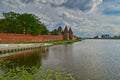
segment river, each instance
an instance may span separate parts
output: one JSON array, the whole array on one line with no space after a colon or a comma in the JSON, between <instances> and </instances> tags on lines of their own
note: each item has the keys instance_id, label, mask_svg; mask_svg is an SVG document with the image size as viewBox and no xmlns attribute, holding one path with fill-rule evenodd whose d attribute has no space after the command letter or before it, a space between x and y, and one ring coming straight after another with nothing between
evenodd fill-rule
<instances>
[{"instance_id":1,"label":"river","mask_svg":"<svg viewBox=\"0 0 120 80\"><path fill-rule=\"evenodd\" d=\"M14 58L14 62L17 62L17 66L18 64L27 65L25 64L32 66L40 65L41 67L45 69L48 68L52 68L56 70L63 71L72 72L77 78L79 75L79 80L120 80L120 40L103 40L87 39L89 40L84 40L80 42L72 43L74 44L57 45L49 47L47 51L43 51L42 53L36 52L33 54L28 55L30 56L23 56L18 58Z\"/></svg>"}]
</instances>

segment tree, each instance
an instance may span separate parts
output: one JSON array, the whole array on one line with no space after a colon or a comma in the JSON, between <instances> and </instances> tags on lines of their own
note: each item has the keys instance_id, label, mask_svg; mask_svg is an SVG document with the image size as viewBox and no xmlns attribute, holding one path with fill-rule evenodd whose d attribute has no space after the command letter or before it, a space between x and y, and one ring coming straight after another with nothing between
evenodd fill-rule
<instances>
[{"instance_id":1,"label":"tree","mask_svg":"<svg viewBox=\"0 0 120 80\"><path fill-rule=\"evenodd\" d=\"M12 12L7 12L9 13L3 13L4 19L2 20L0 20L0 24L1 22L0 27L0 32L15 33L17 33L24 34L22 33L27 34L37 35L42 34L43 35L44 34L48 34L49 31L48 30L45 25L41 23L40 19L36 16L32 14L26 14L28 13L20 14Z\"/></svg>"},{"instance_id":2,"label":"tree","mask_svg":"<svg viewBox=\"0 0 120 80\"><path fill-rule=\"evenodd\" d=\"M100 37L98 36L94 36L94 39L98 39Z\"/></svg>"},{"instance_id":3,"label":"tree","mask_svg":"<svg viewBox=\"0 0 120 80\"><path fill-rule=\"evenodd\" d=\"M58 35L58 31L59 30L55 29L51 31L51 34L54 35Z\"/></svg>"},{"instance_id":4,"label":"tree","mask_svg":"<svg viewBox=\"0 0 120 80\"><path fill-rule=\"evenodd\" d=\"M41 35L48 35L49 31L45 26L41 26L40 29L41 27Z\"/></svg>"},{"instance_id":5,"label":"tree","mask_svg":"<svg viewBox=\"0 0 120 80\"><path fill-rule=\"evenodd\" d=\"M30 14L24 13L26 14L21 14L18 18L19 22L20 21L22 29L23 29L23 33L28 34L30 34L37 35L41 33L40 28L40 24L39 20L35 15L31 14Z\"/></svg>"}]
</instances>

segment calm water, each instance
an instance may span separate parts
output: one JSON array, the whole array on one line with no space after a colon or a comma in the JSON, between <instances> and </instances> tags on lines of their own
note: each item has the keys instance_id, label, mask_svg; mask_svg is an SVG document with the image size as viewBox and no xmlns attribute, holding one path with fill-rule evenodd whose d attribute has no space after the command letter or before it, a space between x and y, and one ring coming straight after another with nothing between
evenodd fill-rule
<instances>
[{"instance_id":1,"label":"calm water","mask_svg":"<svg viewBox=\"0 0 120 80\"><path fill-rule=\"evenodd\" d=\"M71 44L63 45L58 45L49 47L48 51L42 52L42 55L40 52L36 52L33 54L28 55L30 56L23 56L18 58L14 58L15 61L20 61L16 64L18 65L18 63L21 65L24 61L24 64L29 65L33 65L31 66L38 65L42 66L42 68L53 68L57 70L71 72L75 74L76 76L80 76L80 79L78 80L120 80L120 40L85 40L83 41ZM21 64L19 62L23 62Z\"/></svg>"}]
</instances>

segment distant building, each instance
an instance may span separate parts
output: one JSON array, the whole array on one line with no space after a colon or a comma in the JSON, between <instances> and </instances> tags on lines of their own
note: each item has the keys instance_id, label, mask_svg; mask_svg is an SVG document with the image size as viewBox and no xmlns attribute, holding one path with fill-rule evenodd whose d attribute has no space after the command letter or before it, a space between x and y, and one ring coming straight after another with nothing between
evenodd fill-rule
<instances>
[{"instance_id":1,"label":"distant building","mask_svg":"<svg viewBox=\"0 0 120 80\"><path fill-rule=\"evenodd\" d=\"M58 28L58 35L63 35L63 39L66 40L75 40L76 38L76 36L74 36L71 28L69 28L68 30L67 25L64 30L63 30L61 26Z\"/></svg>"},{"instance_id":2,"label":"distant building","mask_svg":"<svg viewBox=\"0 0 120 80\"><path fill-rule=\"evenodd\" d=\"M62 35L63 34L63 30L61 26L58 28L58 35Z\"/></svg>"},{"instance_id":3,"label":"distant building","mask_svg":"<svg viewBox=\"0 0 120 80\"><path fill-rule=\"evenodd\" d=\"M73 35L74 37L72 30L70 26L69 31L69 39L73 39Z\"/></svg>"},{"instance_id":4,"label":"distant building","mask_svg":"<svg viewBox=\"0 0 120 80\"><path fill-rule=\"evenodd\" d=\"M110 38L109 34L104 34L106 35L101 35L101 38L106 39Z\"/></svg>"},{"instance_id":5,"label":"distant building","mask_svg":"<svg viewBox=\"0 0 120 80\"><path fill-rule=\"evenodd\" d=\"M63 33L63 39L65 40L69 40L69 32L67 26L66 26Z\"/></svg>"}]
</instances>

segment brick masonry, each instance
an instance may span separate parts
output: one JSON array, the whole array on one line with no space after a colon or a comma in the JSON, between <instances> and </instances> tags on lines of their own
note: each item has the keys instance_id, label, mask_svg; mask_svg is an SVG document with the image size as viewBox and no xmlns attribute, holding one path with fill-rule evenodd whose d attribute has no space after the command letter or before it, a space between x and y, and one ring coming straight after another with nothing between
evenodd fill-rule
<instances>
[{"instance_id":1,"label":"brick masonry","mask_svg":"<svg viewBox=\"0 0 120 80\"><path fill-rule=\"evenodd\" d=\"M12 34L0 33L0 43L11 43L24 42L39 42L50 41L59 40L63 40L63 36L61 35L43 35L35 36L28 34Z\"/></svg>"}]
</instances>

